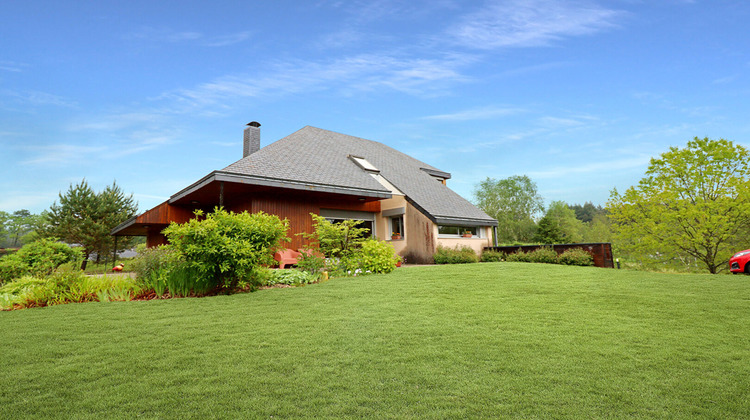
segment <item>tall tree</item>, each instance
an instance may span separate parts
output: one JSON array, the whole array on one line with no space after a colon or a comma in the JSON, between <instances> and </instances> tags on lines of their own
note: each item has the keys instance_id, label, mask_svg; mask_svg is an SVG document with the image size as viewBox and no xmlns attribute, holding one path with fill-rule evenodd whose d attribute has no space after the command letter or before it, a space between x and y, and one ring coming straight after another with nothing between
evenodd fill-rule
<instances>
[{"instance_id":1,"label":"tall tree","mask_svg":"<svg viewBox=\"0 0 750 420\"><path fill-rule=\"evenodd\" d=\"M6 237L8 232L7 229L7 223L10 216L7 212L3 211L0 211L0 247L4 241Z\"/></svg>"},{"instance_id":2,"label":"tall tree","mask_svg":"<svg viewBox=\"0 0 750 420\"><path fill-rule=\"evenodd\" d=\"M544 210L543 199L538 193L536 184L527 176L513 176L500 180L488 178L475 186L474 195L477 206L490 216L498 220L498 242L528 242L533 238L536 228L535 218Z\"/></svg>"},{"instance_id":3,"label":"tall tree","mask_svg":"<svg viewBox=\"0 0 750 420\"><path fill-rule=\"evenodd\" d=\"M71 185L65 194L59 193L59 205L56 201L50 208L48 216L48 226L45 233L49 236L54 236L73 244L80 244L83 250L84 258L81 269L85 269L89 257L94 253L101 255L110 251L114 245L114 241L110 234L112 229L129 218L135 215L137 208L132 196L126 196L114 182L103 191L97 194L84 179L79 184Z\"/></svg>"},{"instance_id":4,"label":"tall tree","mask_svg":"<svg viewBox=\"0 0 750 420\"><path fill-rule=\"evenodd\" d=\"M623 194L613 191L608 206L616 234L616 238L627 251L663 261L672 258L684 261L697 260L712 274L726 268L726 262L733 252L729 245L740 230L750 224L750 154L746 148L723 139L715 140L695 138L682 149L673 147L657 159L652 159L645 176L637 186L631 187Z\"/></svg>"},{"instance_id":5,"label":"tall tree","mask_svg":"<svg viewBox=\"0 0 750 420\"><path fill-rule=\"evenodd\" d=\"M29 210L22 209L13 212L8 219L7 226L11 247L19 247L21 237L29 233L32 228L34 222L33 217Z\"/></svg>"},{"instance_id":6,"label":"tall tree","mask_svg":"<svg viewBox=\"0 0 750 420\"><path fill-rule=\"evenodd\" d=\"M550 205L544 216L539 222L539 229L535 237L536 241L547 244L562 243L578 243L582 241L583 222L577 219L575 213L565 202L559 201L553 201Z\"/></svg>"}]
</instances>

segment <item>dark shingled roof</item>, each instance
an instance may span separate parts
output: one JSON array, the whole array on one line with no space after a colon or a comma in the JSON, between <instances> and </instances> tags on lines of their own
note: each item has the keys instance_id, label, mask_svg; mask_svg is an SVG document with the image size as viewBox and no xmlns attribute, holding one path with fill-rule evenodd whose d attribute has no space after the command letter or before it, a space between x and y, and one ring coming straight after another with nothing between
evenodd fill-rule
<instances>
[{"instance_id":1,"label":"dark shingled roof","mask_svg":"<svg viewBox=\"0 0 750 420\"><path fill-rule=\"evenodd\" d=\"M382 176L404 193L409 201L437 223L457 225L496 225L498 222L438 181L430 173L447 178L451 175L381 143L317 128L306 126L298 131L267 146L217 172L248 176L270 178L322 185L389 192L367 172L358 166L349 156L363 157L377 168Z\"/></svg>"}]
</instances>

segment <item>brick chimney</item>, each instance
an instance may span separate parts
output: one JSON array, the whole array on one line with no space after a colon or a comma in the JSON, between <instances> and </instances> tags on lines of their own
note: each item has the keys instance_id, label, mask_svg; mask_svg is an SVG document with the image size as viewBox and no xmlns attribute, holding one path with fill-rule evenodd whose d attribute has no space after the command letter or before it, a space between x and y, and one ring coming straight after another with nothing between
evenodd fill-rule
<instances>
[{"instance_id":1,"label":"brick chimney","mask_svg":"<svg viewBox=\"0 0 750 420\"><path fill-rule=\"evenodd\" d=\"M247 129L246 127L244 131L243 154L243 158L248 156L253 153L257 152L260 148L260 128L261 124L255 121L254 121L247 124Z\"/></svg>"}]
</instances>

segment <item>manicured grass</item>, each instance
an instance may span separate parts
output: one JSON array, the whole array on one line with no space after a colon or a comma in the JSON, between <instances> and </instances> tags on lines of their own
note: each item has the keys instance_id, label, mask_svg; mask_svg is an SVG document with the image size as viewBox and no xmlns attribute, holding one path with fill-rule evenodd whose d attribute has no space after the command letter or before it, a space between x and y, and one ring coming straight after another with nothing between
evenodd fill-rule
<instances>
[{"instance_id":1,"label":"manicured grass","mask_svg":"<svg viewBox=\"0 0 750 420\"><path fill-rule=\"evenodd\" d=\"M327 417L428 418L533 417L544 418L659 417L749 418L750 409L750 277L650 273L523 263L491 263L454 266L406 267L388 275L341 279L307 287L265 290L250 294L160 301L74 304L0 313L0 418L271 418Z\"/></svg>"}]
</instances>

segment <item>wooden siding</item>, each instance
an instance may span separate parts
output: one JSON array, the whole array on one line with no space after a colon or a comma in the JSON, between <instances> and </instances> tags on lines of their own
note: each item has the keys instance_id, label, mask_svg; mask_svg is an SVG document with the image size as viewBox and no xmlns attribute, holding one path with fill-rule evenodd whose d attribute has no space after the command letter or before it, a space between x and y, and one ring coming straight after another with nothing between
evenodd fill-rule
<instances>
[{"instance_id":1,"label":"wooden siding","mask_svg":"<svg viewBox=\"0 0 750 420\"><path fill-rule=\"evenodd\" d=\"M173 206L166 202L165 202L149 210L136 218L136 223L141 224L162 224L166 225L171 222L184 223L191 219L193 216L192 210L183 207Z\"/></svg>"},{"instance_id":2,"label":"wooden siding","mask_svg":"<svg viewBox=\"0 0 750 420\"><path fill-rule=\"evenodd\" d=\"M310 214L320 214L321 208L343 210L367 211L376 213L380 211L380 201L371 202L345 201L337 197L331 197L299 196L275 194L253 194L239 199L235 198L235 203L227 209L236 212L247 211L253 213L261 211L278 216L289 221L288 238L292 241L285 244L287 248L296 250L304 246L308 245L308 241L298 234L303 233L311 233L313 229L313 221Z\"/></svg>"}]
</instances>

